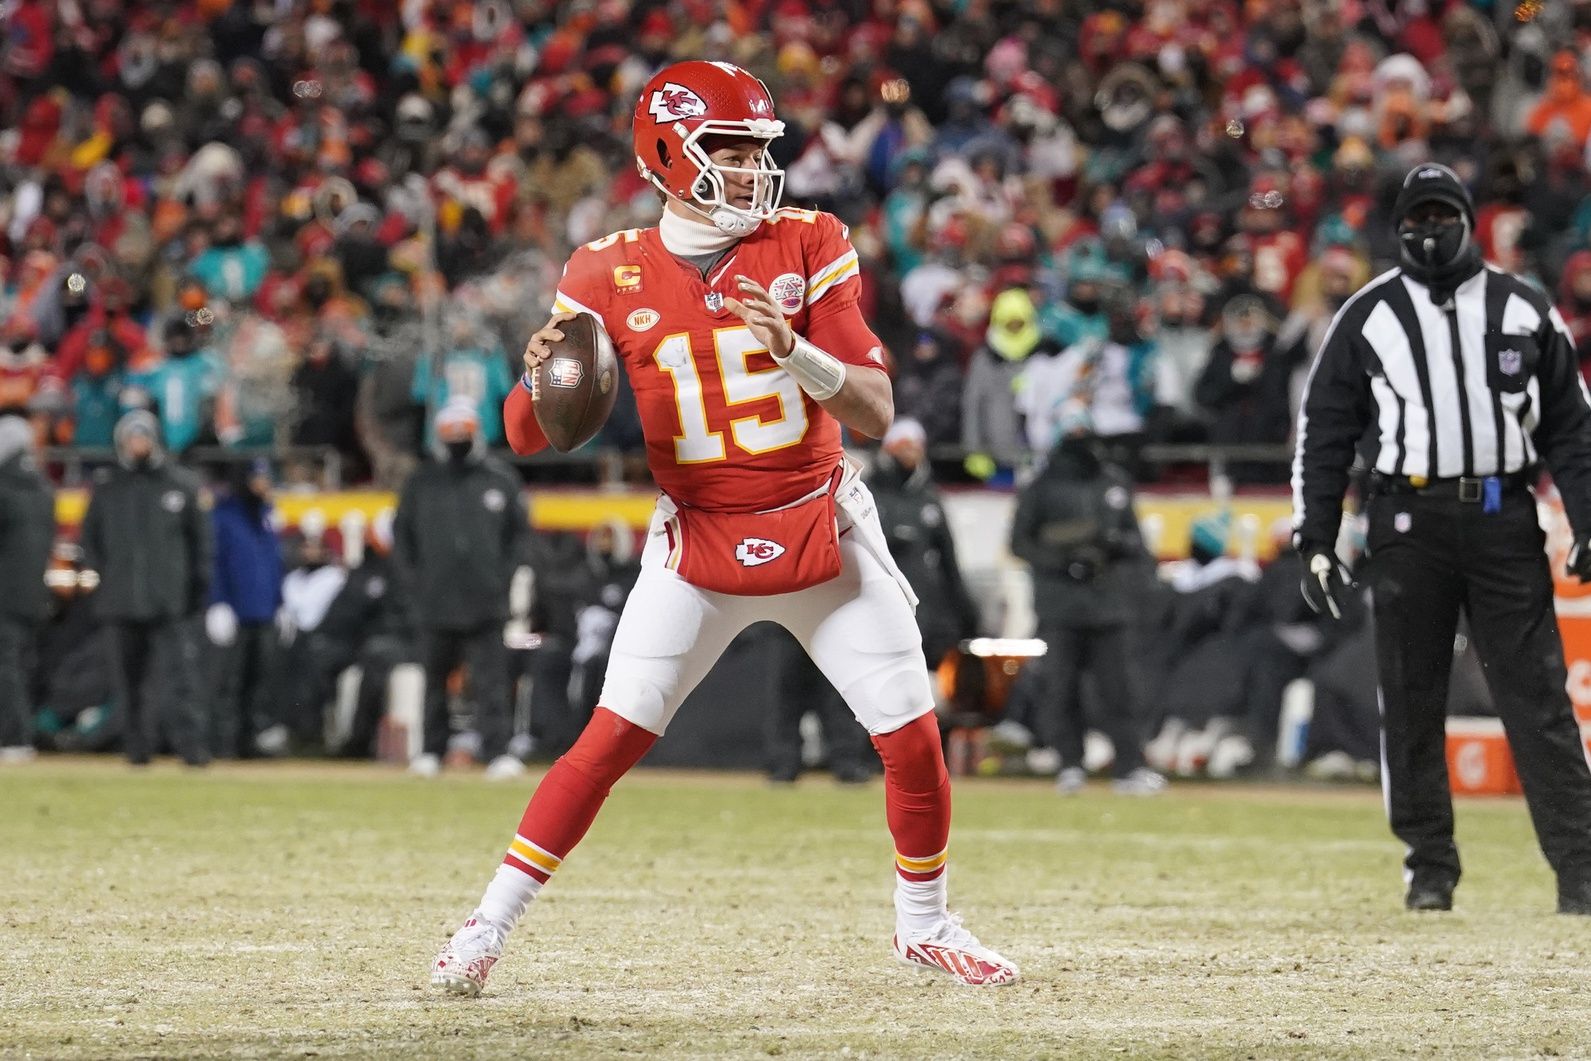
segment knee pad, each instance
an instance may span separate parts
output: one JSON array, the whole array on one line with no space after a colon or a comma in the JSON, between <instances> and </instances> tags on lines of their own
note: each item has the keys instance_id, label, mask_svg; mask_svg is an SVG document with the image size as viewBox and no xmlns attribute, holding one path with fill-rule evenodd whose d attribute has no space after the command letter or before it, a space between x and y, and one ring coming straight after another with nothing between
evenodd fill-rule
<instances>
[{"instance_id":1,"label":"knee pad","mask_svg":"<svg viewBox=\"0 0 1591 1061\"><path fill-rule=\"evenodd\" d=\"M921 716L932 711L933 697L925 664L919 651L897 658L843 690L844 697L858 719L872 736L896 732Z\"/></svg>"}]
</instances>

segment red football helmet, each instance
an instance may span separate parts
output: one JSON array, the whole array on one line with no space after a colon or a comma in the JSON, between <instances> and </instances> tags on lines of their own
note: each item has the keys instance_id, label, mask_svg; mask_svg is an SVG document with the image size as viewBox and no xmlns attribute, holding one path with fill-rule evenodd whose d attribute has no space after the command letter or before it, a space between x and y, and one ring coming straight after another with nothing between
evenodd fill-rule
<instances>
[{"instance_id":1,"label":"red football helmet","mask_svg":"<svg viewBox=\"0 0 1591 1061\"><path fill-rule=\"evenodd\" d=\"M773 102L765 84L741 68L722 62L686 61L662 69L643 88L634 114L633 145L639 173L657 188L699 210L725 234L746 235L777 211L783 188L783 171L773 165L765 146L753 167L722 167L713 162L701 142L708 137L760 140L766 146L783 134L784 124L775 118ZM752 176L752 201L749 207L733 205L727 198L725 176Z\"/></svg>"}]
</instances>

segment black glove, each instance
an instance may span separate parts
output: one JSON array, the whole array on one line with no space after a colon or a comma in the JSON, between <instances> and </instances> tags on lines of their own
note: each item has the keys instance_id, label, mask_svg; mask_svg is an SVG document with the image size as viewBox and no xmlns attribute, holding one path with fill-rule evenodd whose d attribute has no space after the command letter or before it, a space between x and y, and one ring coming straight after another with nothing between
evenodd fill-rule
<instances>
[{"instance_id":1,"label":"black glove","mask_svg":"<svg viewBox=\"0 0 1591 1061\"><path fill-rule=\"evenodd\" d=\"M1566 565L1567 574L1579 580L1582 584L1591 582L1591 533L1577 536L1568 554Z\"/></svg>"},{"instance_id":2,"label":"black glove","mask_svg":"<svg viewBox=\"0 0 1591 1061\"><path fill-rule=\"evenodd\" d=\"M1340 620L1343 616L1346 593L1352 581L1346 568L1329 547L1304 545L1299 548L1306 567L1301 586L1304 599L1314 613Z\"/></svg>"}]
</instances>

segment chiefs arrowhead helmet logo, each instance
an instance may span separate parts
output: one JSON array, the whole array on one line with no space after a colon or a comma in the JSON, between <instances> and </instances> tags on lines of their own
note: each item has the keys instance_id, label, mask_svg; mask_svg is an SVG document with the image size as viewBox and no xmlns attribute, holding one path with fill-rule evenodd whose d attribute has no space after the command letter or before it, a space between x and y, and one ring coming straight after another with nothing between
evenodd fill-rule
<instances>
[{"instance_id":1,"label":"chiefs arrowhead helmet logo","mask_svg":"<svg viewBox=\"0 0 1591 1061\"><path fill-rule=\"evenodd\" d=\"M708 107L701 97L690 89L673 82L666 82L661 88L653 92L648 105L648 112L661 124L667 124L678 120L705 116Z\"/></svg>"}]
</instances>

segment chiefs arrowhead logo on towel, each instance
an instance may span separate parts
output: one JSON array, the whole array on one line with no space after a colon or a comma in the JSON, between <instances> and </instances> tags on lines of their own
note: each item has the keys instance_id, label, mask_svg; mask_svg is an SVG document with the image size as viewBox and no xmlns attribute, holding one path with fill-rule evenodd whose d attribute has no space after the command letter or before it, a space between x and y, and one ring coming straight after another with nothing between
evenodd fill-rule
<instances>
[{"instance_id":1,"label":"chiefs arrowhead logo on towel","mask_svg":"<svg viewBox=\"0 0 1591 1061\"><path fill-rule=\"evenodd\" d=\"M785 547L776 542L762 538L748 537L739 542L735 549L735 558L745 567L756 567L776 559L785 553Z\"/></svg>"}]
</instances>

